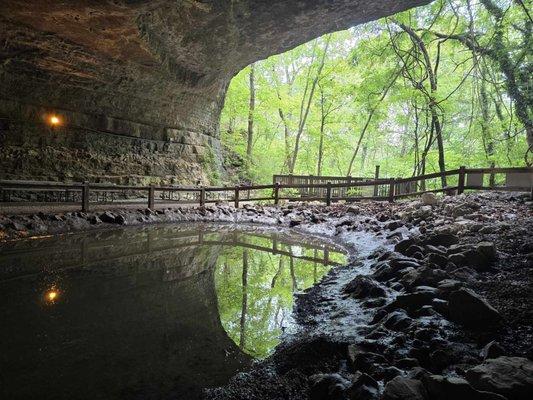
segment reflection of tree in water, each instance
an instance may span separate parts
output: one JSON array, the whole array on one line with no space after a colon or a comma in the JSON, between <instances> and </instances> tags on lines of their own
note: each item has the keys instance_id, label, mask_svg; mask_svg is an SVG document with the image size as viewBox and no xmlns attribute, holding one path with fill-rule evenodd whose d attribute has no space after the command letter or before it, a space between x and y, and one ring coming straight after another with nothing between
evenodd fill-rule
<instances>
[{"instance_id":1,"label":"reflection of tree in water","mask_svg":"<svg viewBox=\"0 0 533 400\"><path fill-rule=\"evenodd\" d=\"M280 254L237 246L224 248L218 259L215 274L215 283L217 292L219 312L222 324L230 337L243 351L256 357L266 357L279 342L279 336L288 324L293 305L293 292L303 290L315 284L331 267L320 262L305 260L301 257L318 260L329 257L332 262L342 263L345 257L339 253L330 253L326 256L322 248L303 247L275 242L274 247ZM247 236L246 243L258 247L273 248L271 238ZM294 258L285 254L293 254Z\"/></svg>"}]
</instances>

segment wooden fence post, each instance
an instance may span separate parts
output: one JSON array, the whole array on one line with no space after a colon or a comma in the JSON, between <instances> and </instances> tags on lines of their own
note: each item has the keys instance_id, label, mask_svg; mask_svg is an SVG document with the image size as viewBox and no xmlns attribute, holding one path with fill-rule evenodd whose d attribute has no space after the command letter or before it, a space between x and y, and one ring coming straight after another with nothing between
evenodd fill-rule
<instances>
[{"instance_id":1,"label":"wooden fence post","mask_svg":"<svg viewBox=\"0 0 533 400\"><path fill-rule=\"evenodd\" d=\"M377 181L379 178L380 165L376 165L375 168L375 174L374 179ZM380 185L376 184L374 186L374 197L377 197L378 195L378 190L379 186Z\"/></svg>"},{"instance_id":2,"label":"wooden fence post","mask_svg":"<svg viewBox=\"0 0 533 400\"><path fill-rule=\"evenodd\" d=\"M205 188L201 188L200 191L200 200L199 198L200 205L202 208L205 204Z\"/></svg>"},{"instance_id":3,"label":"wooden fence post","mask_svg":"<svg viewBox=\"0 0 533 400\"><path fill-rule=\"evenodd\" d=\"M489 176L489 186L490 188L494 188L495 186L495 175L493 171L492 170ZM495 163L493 160L490 165L490 168L493 169L495 168Z\"/></svg>"},{"instance_id":4,"label":"wooden fence post","mask_svg":"<svg viewBox=\"0 0 533 400\"><path fill-rule=\"evenodd\" d=\"M465 166L460 166L459 171L458 179L458 183L457 194L461 194L464 192L465 182Z\"/></svg>"},{"instance_id":5,"label":"wooden fence post","mask_svg":"<svg viewBox=\"0 0 533 400\"><path fill-rule=\"evenodd\" d=\"M87 181L83 182L82 191L82 212L88 212L89 210L89 197L90 193L89 188L89 184Z\"/></svg>"},{"instance_id":6,"label":"wooden fence post","mask_svg":"<svg viewBox=\"0 0 533 400\"><path fill-rule=\"evenodd\" d=\"M155 208L155 187L154 185L150 185L149 187L148 194L148 207L150 210L154 210Z\"/></svg>"},{"instance_id":7,"label":"wooden fence post","mask_svg":"<svg viewBox=\"0 0 533 400\"><path fill-rule=\"evenodd\" d=\"M394 202L395 186L395 180L394 178L390 178L389 185L389 202Z\"/></svg>"},{"instance_id":8,"label":"wooden fence post","mask_svg":"<svg viewBox=\"0 0 533 400\"><path fill-rule=\"evenodd\" d=\"M274 189L274 204L277 205L279 204L279 186L280 186L279 182L275 182Z\"/></svg>"},{"instance_id":9,"label":"wooden fence post","mask_svg":"<svg viewBox=\"0 0 533 400\"><path fill-rule=\"evenodd\" d=\"M327 182L326 193L326 205L329 206L331 205L331 182Z\"/></svg>"},{"instance_id":10,"label":"wooden fence post","mask_svg":"<svg viewBox=\"0 0 533 400\"><path fill-rule=\"evenodd\" d=\"M237 208L239 207L239 187L237 186L235 187L234 196L234 207Z\"/></svg>"}]
</instances>

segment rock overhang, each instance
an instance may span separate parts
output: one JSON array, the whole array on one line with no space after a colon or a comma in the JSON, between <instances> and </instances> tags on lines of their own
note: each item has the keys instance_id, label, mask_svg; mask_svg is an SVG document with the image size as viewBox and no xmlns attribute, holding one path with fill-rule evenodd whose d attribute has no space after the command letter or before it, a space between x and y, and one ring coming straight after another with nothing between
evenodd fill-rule
<instances>
[{"instance_id":1,"label":"rock overhang","mask_svg":"<svg viewBox=\"0 0 533 400\"><path fill-rule=\"evenodd\" d=\"M179 0L72 0L65 2L49 0L4 0L0 6L0 39L4 43L0 52L3 62L0 66L0 117L23 122L24 135L7 129L5 146L36 146L35 142L69 151L87 139L82 135L75 140L54 142L41 130L42 114L50 110L59 110L77 128L109 135L118 135L138 141L155 140L172 148L171 163L176 153L185 153L185 161L198 170L204 169L202 163L218 157L218 121L229 81L240 70L250 63L287 50L316 37L424 4L430 0L390 0L378 2L369 0L223 0L217 1ZM150 176L145 166L125 165L124 170L140 175ZM187 143L189 133L202 137L200 145ZM103 140L102 146L117 147L113 140ZM13 169L0 159L4 170ZM178 150L174 138L181 137ZM21 175L12 170L9 177ZM131 144L124 152L134 151ZM29 175L39 175L33 170Z\"/></svg>"}]
</instances>

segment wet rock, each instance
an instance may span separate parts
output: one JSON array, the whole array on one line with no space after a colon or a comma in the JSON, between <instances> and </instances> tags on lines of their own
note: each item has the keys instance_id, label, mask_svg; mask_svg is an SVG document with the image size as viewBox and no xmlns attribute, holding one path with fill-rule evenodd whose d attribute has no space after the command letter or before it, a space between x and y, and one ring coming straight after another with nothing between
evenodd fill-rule
<instances>
[{"instance_id":1,"label":"wet rock","mask_svg":"<svg viewBox=\"0 0 533 400\"><path fill-rule=\"evenodd\" d=\"M431 291L420 290L415 292L407 294L398 295L395 300L387 306L387 309L390 310L401 308L409 312L411 312L425 305L431 304L432 299L435 297L435 292Z\"/></svg>"},{"instance_id":2,"label":"wet rock","mask_svg":"<svg viewBox=\"0 0 533 400\"><path fill-rule=\"evenodd\" d=\"M449 233L441 232L443 233L435 233L427 237L423 242L425 245L442 246L448 247L455 244L459 243L459 239L456 235Z\"/></svg>"},{"instance_id":3,"label":"wet rock","mask_svg":"<svg viewBox=\"0 0 533 400\"><path fill-rule=\"evenodd\" d=\"M410 245L403 253L404 255L416 258L418 258L413 256L418 253L419 253L423 254L424 250L421 246L415 245Z\"/></svg>"},{"instance_id":4,"label":"wet rock","mask_svg":"<svg viewBox=\"0 0 533 400\"><path fill-rule=\"evenodd\" d=\"M390 313L387 317L385 317L383 321L383 325L388 329L395 331L401 331L410 327L413 321L407 314L401 311L395 311Z\"/></svg>"},{"instance_id":5,"label":"wet rock","mask_svg":"<svg viewBox=\"0 0 533 400\"><path fill-rule=\"evenodd\" d=\"M107 223L115 223L115 216L113 213L109 212L104 212L106 213L102 213L99 217L102 222Z\"/></svg>"},{"instance_id":6,"label":"wet rock","mask_svg":"<svg viewBox=\"0 0 533 400\"><path fill-rule=\"evenodd\" d=\"M449 261L459 267L467 265L467 259L464 253L457 253L455 254L451 254L449 257Z\"/></svg>"},{"instance_id":7,"label":"wet rock","mask_svg":"<svg viewBox=\"0 0 533 400\"><path fill-rule=\"evenodd\" d=\"M370 278L363 276L357 276L344 287L344 293L349 294L351 297L360 299L370 297L374 298L379 297L384 297L386 293L384 289L380 285Z\"/></svg>"},{"instance_id":8,"label":"wet rock","mask_svg":"<svg viewBox=\"0 0 533 400\"><path fill-rule=\"evenodd\" d=\"M127 220L126 220L125 216L121 215L117 215L115 218L115 223L122 225L126 224Z\"/></svg>"},{"instance_id":9,"label":"wet rock","mask_svg":"<svg viewBox=\"0 0 533 400\"><path fill-rule=\"evenodd\" d=\"M409 369L420 366L419 361L415 358L404 358L402 359L401 359L396 362L396 366L403 369Z\"/></svg>"},{"instance_id":10,"label":"wet rock","mask_svg":"<svg viewBox=\"0 0 533 400\"><path fill-rule=\"evenodd\" d=\"M505 400L505 397L497 394L484 391L479 391L475 389L464 379L452 377L446 377L439 375L427 375L422 378L423 383L431 400Z\"/></svg>"},{"instance_id":11,"label":"wet rock","mask_svg":"<svg viewBox=\"0 0 533 400\"><path fill-rule=\"evenodd\" d=\"M449 302L443 299L436 298L432 300L431 304L432 308L442 315L445 316L449 315Z\"/></svg>"},{"instance_id":12,"label":"wet rock","mask_svg":"<svg viewBox=\"0 0 533 400\"><path fill-rule=\"evenodd\" d=\"M497 251L495 246L493 242L488 242L484 241L486 242L481 242L477 244L476 248L479 253L489 262L494 262L497 258Z\"/></svg>"},{"instance_id":13,"label":"wet rock","mask_svg":"<svg viewBox=\"0 0 533 400\"><path fill-rule=\"evenodd\" d=\"M341 400L345 398L344 394L351 384L349 381L338 374L317 374L310 376L310 400Z\"/></svg>"},{"instance_id":14,"label":"wet rock","mask_svg":"<svg viewBox=\"0 0 533 400\"><path fill-rule=\"evenodd\" d=\"M434 253L430 253L428 257L428 262L442 268L443 267L445 267L448 262L448 258L445 256L441 254Z\"/></svg>"},{"instance_id":15,"label":"wet rock","mask_svg":"<svg viewBox=\"0 0 533 400\"><path fill-rule=\"evenodd\" d=\"M407 238L409 239L405 239L397 243L394 248L395 251L403 254L408 248L416 243L414 239L412 238Z\"/></svg>"},{"instance_id":16,"label":"wet rock","mask_svg":"<svg viewBox=\"0 0 533 400\"><path fill-rule=\"evenodd\" d=\"M463 288L449 294L449 318L453 321L475 330L482 330L492 328L498 325L501 321L501 317L497 310L496 310L482 298L471 290Z\"/></svg>"},{"instance_id":17,"label":"wet rock","mask_svg":"<svg viewBox=\"0 0 533 400\"><path fill-rule=\"evenodd\" d=\"M99 217L95 215L91 215L88 219L89 223L93 225L101 224L102 222L102 221Z\"/></svg>"},{"instance_id":18,"label":"wet rock","mask_svg":"<svg viewBox=\"0 0 533 400\"><path fill-rule=\"evenodd\" d=\"M495 359L486 360L483 364L477 366L467 371L466 378L471 385L478 390L482 390L497 393L506 397L510 400L523 400L530 399L533 392L533 362L525 358L501 356Z\"/></svg>"},{"instance_id":19,"label":"wet rock","mask_svg":"<svg viewBox=\"0 0 533 400\"><path fill-rule=\"evenodd\" d=\"M385 386L382 398L384 400L424 400L428 399L426 389L420 380L402 377L397 377L389 381Z\"/></svg>"},{"instance_id":20,"label":"wet rock","mask_svg":"<svg viewBox=\"0 0 533 400\"><path fill-rule=\"evenodd\" d=\"M355 371L359 370L359 371L367 373L371 373L373 369L376 364L386 364L387 362L386 358L383 355L367 351L366 351L357 345L348 345L348 358L352 367Z\"/></svg>"},{"instance_id":21,"label":"wet rock","mask_svg":"<svg viewBox=\"0 0 533 400\"><path fill-rule=\"evenodd\" d=\"M385 229L392 230L390 231L395 230L404 225L403 224L401 221L391 221L385 225Z\"/></svg>"},{"instance_id":22,"label":"wet rock","mask_svg":"<svg viewBox=\"0 0 533 400\"><path fill-rule=\"evenodd\" d=\"M505 351L498 342L494 341L491 341L481 350L480 355L484 360L496 358L505 355Z\"/></svg>"},{"instance_id":23,"label":"wet rock","mask_svg":"<svg viewBox=\"0 0 533 400\"><path fill-rule=\"evenodd\" d=\"M451 215L456 218L460 216L463 216L474 213L476 211L480 208L480 205L476 203L470 202L468 203L461 203L456 205L450 206L452 207L447 209Z\"/></svg>"},{"instance_id":24,"label":"wet rock","mask_svg":"<svg viewBox=\"0 0 533 400\"><path fill-rule=\"evenodd\" d=\"M352 386L349 391L349 398L353 400L375 400L379 399L379 386L377 381L368 374L357 371L354 375L352 382Z\"/></svg>"},{"instance_id":25,"label":"wet rock","mask_svg":"<svg viewBox=\"0 0 533 400\"><path fill-rule=\"evenodd\" d=\"M421 200L424 205L434 205L438 204L438 200L434 193L423 193L421 197Z\"/></svg>"}]
</instances>

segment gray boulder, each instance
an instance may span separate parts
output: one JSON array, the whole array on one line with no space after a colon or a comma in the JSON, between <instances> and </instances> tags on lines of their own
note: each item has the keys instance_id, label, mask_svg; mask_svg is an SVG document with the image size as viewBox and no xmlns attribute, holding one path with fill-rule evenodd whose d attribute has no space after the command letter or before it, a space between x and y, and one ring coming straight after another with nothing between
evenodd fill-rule
<instances>
[{"instance_id":1,"label":"gray boulder","mask_svg":"<svg viewBox=\"0 0 533 400\"><path fill-rule=\"evenodd\" d=\"M506 397L510 400L530 400L533 396L533 361L520 357L514 357L502 356L495 359L488 359L483 363L467 371L466 378L473 387L479 390L489 391L500 394Z\"/></svg>"},{"instance_id":2,"label":"gray boulder","mask_svg":"<svg viewBox=\"0 0 533 400\"><path fill-rule=\"evenodd\" d=\"M407 378L399 376L391 380L386 384L382 398L382 400L425 400L429 399L425 388L420 380Z\"/></svg>"},{"instance_id":3,"label":"gray boulder","mask_svg":"<svg viewBox=\"0 0 533 400\"><path fill-rule=\"evenodd\" d=\"M384 289L376 282L372 279L364 276L357 276L344 287L344 293L349 294L351 297L359 299L371 297L372 298L380 297L384 297L386 293Z\"/></svg>"}]
</instances>

